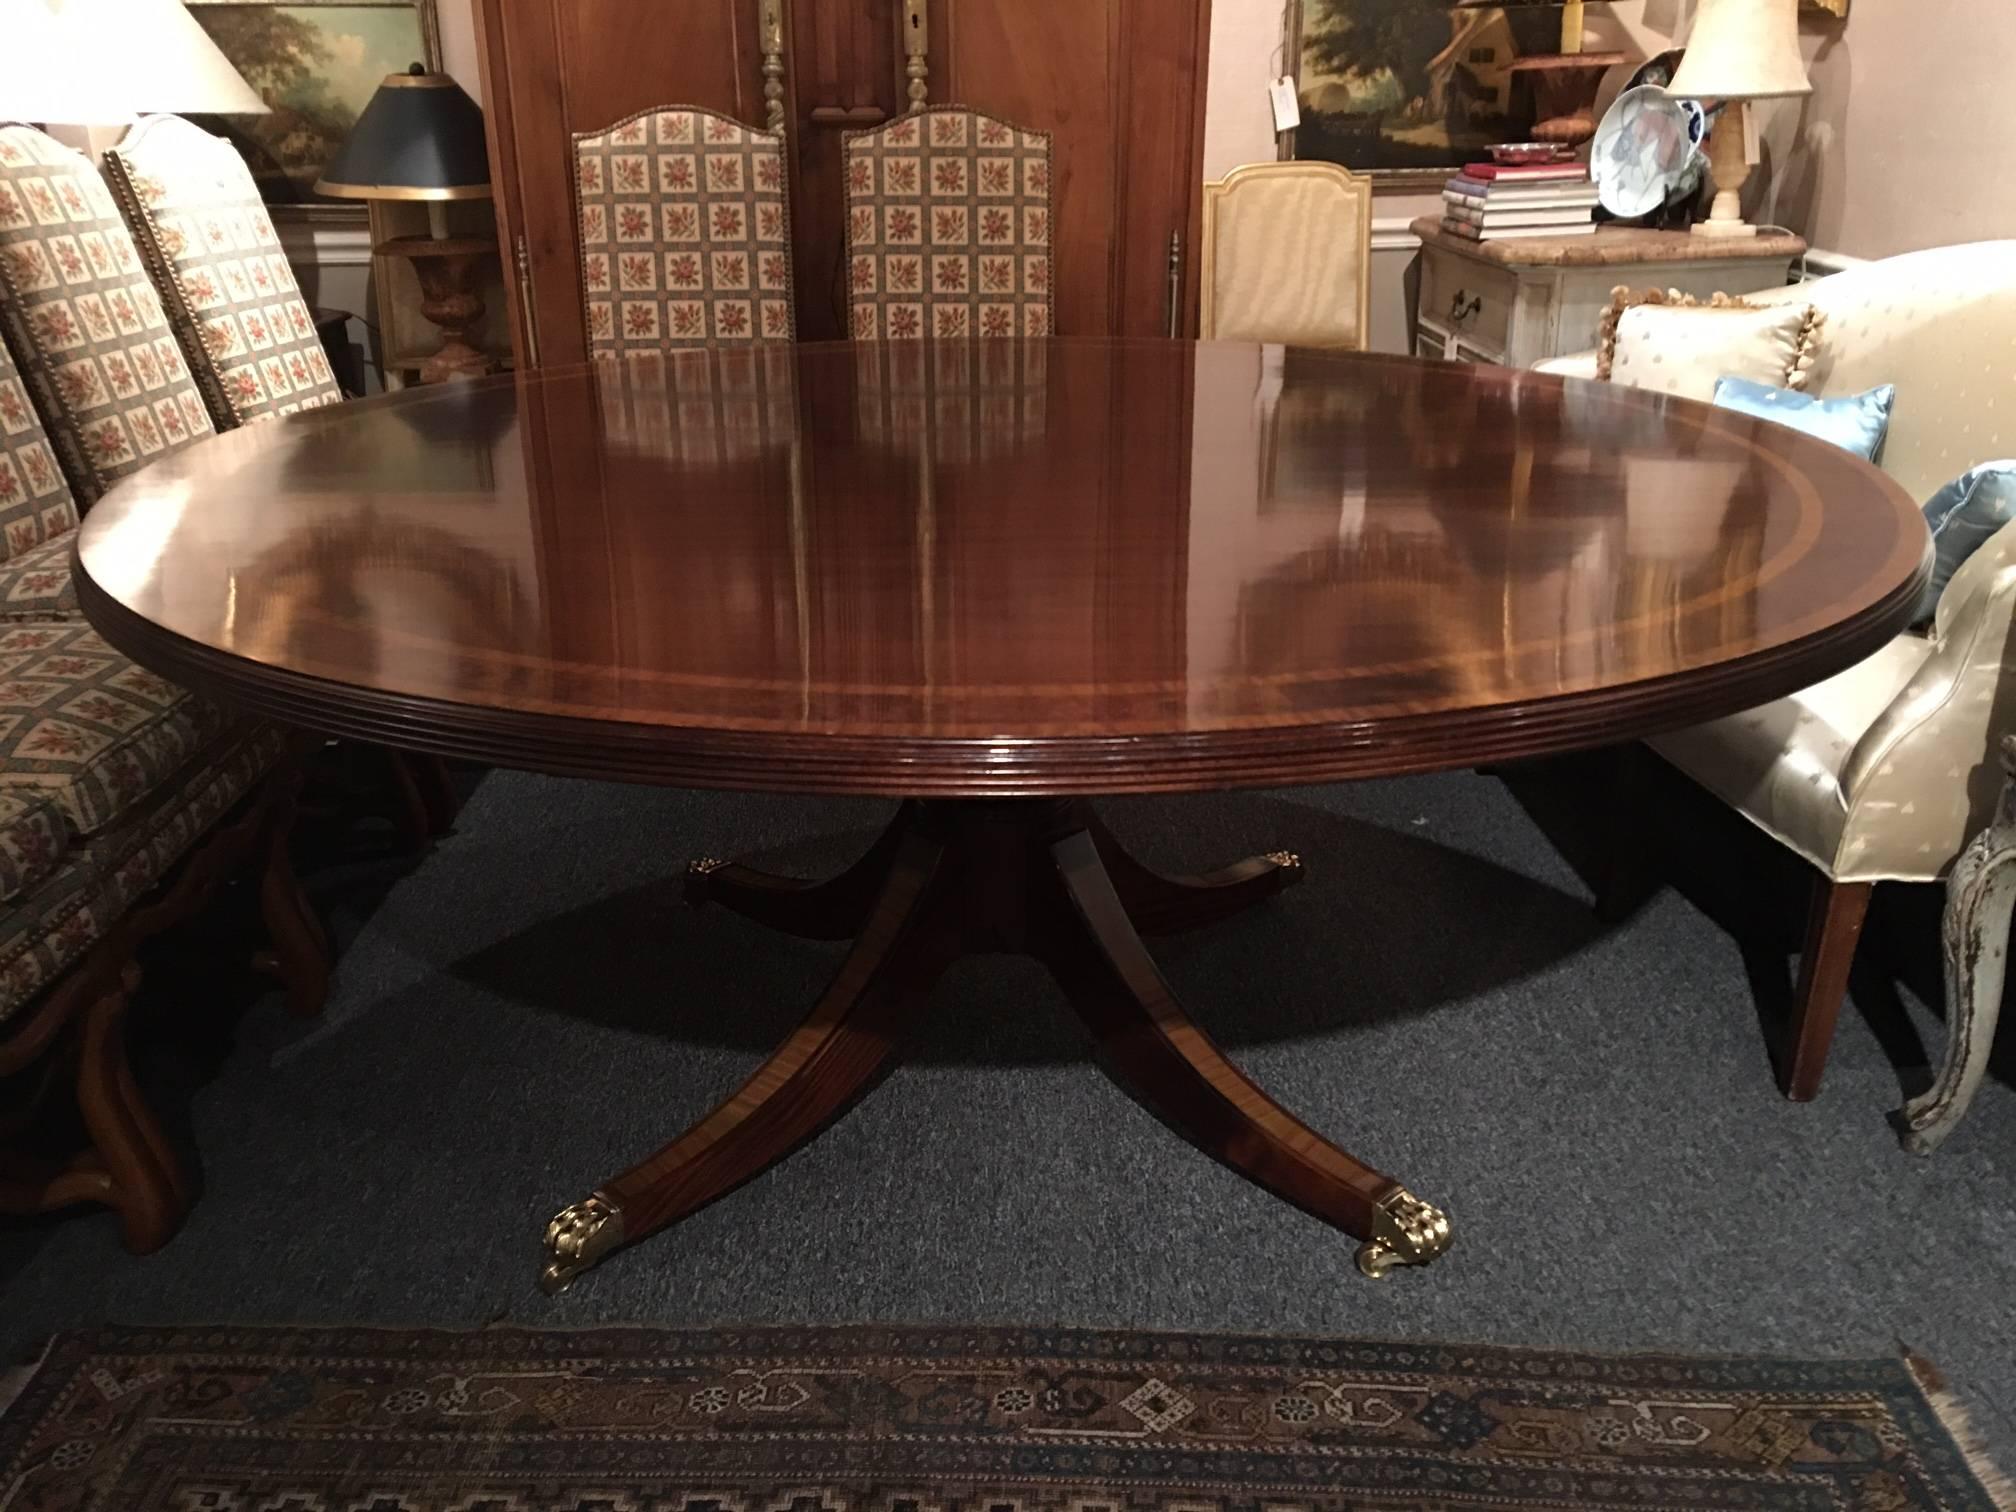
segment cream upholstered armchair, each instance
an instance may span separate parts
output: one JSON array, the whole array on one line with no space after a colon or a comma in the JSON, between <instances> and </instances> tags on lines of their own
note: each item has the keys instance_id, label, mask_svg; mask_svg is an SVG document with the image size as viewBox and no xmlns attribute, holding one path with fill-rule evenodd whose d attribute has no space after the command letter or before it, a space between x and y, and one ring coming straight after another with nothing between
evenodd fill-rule
<instances>
[{"instance_id":1,"label":"cream upholstered armchair","mask_svg":"<svg viewBox=\"0 0 2016 1512\"><path fill-rule=\"evenodd\" d=\"M1813 865L1817 872L1787 1054L1780 1061L1780 1086L1796 1101L1816 1095L1871 889L1877 881L1932 881L1942 877L1995 812L2002 776L1996 755L2002 736L2016 731L2016 650L2010 642L2016 599L2016 525L1993 536L1953 575L1928 632L1906 632L1863 663L1776 703L1651 740L1653 750ZM1892 382L1898 390L1881 466L1920 501L1976 463L2016 455L2016 240L1945 247L1896 257L1746 300L1811 302L1828 316L1822 352L1808 391L1833 398ZM1972 960L1948 951L1948 1025L1975 1024L1976 1034L1952 1034L1940 1085L1905 1111L1921 1127L1913 1146L1929 1147L1965 1104L1950 1094L1967 1077L1978 1083L1982 1016L1963 1009L1975 988ZM1569 358L1541 365L1545 371L1593 375L1593 359Z\"/></svg>"},{"instance_id":2,"label":"cream upholstered armchair","mask_svg":"<svg viewBox=\"0 0 2016 1512\"><path fill-rule=\"evenodd\" d=\"M1372 182L1331 163L1299 161L1246 165L1204 186L1201 284L1201 337L1362 350L1368 345Z\"/></svg>"}]
</instances>

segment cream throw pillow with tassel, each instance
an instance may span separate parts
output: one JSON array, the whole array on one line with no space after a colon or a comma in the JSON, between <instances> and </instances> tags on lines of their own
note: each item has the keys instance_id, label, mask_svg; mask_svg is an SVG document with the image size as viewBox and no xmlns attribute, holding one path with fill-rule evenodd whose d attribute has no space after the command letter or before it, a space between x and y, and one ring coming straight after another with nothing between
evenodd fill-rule
<instances>
[{"instance_id":1,"label":"cream throw pillow with tassel","mask_svg":"<svg viewBox=\"0 0 2016 1512\"><path fill-rule=\"evenodd\" d=\"M1799 304L1751 305L1719 293L1704 303L1674 291L1634 293L1620 286L1614 293L1600 325L1597 372L1600 379L1706 402L1712 401L1718 380L1737 376L1776 388L1802 389L1813 367L1824 315L1812 306Z\"/></svg>"}]
</instances>

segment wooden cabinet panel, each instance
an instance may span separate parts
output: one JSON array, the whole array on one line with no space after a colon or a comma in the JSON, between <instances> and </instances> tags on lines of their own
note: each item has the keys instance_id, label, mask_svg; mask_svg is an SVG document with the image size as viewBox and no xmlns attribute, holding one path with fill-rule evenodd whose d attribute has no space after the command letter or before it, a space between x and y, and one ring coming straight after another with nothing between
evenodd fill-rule
<instances>
[{"instance_id":1,"label":"wooden cabinet panel","mask_svg":"<svg viewBox=\"0 0 2016 1512\"><path fill-rule=\"evenodd\" d=\"M930 100L967 105L1053 134L1055 326L1062 335L1162 334L1169 322L1168 267L1172 232L1180 238L1185 274L1178 327L1193 331L1209 0L929 0ZM569 139L653 104L694 103L757 125L765 118L758 0L477 0L500 237L522 264L508 297L519 362L561 363L585 358ZM894 116L906 102L898 0L785 0L783 14L797 316L800 339L833 339L845 334L843 133Z\"/></svg>"},{"instance_id":2,"label":"wooden cabinet panel","mask_svg":"<svg viewBox=\"0 0 2016 1512\"><path fill-rule=\"evenodd\" d=\"M524 277L512 279L511 302L520 363L528 361L524 331L534 330L537 361L550 364L586 360L572 181L572 133L599 129L640 109L667 103L695 104L756 123L764 119L757 0L678 0L675 22L663 0L480 0L477 10L494 180L498 184L499 237L514 256L523 237ZM520 309L528 286L532 310Z\"/></svg>"},{"instance_id":3,"label":"wooden cabinet panel","mask_svg":"<svg viewBox=\"0 0 2016 1512\"><path fill-rule=\"evenodd\" d=\"M792 0L787 13L787 98L791 101L789 154L793 175L794 270L798 333L803 340L841 339L847 333L842 145L845 131L876 125L900 111L903 96L896 82L900 69L896 0Z\"/></svg>"},{"instance_id":4,"label":"wooden cabinet panel","mask_svg":"<svg viewBox=\"0 0 2016 1512\"><path fill-rule=\"evenodd\" d=\"M1082 0L1033 4L1007 0L931 0L931 101L955 101L1053 134L1055 326L1062 335L1164 334L1168 321L1168 250L1174 232L1187 268L1193 268L1200 202L1203 96L1208 48L1209 0ZM1195 299L1179 298L1185 312Z\"/></svg>"}]
</instances>

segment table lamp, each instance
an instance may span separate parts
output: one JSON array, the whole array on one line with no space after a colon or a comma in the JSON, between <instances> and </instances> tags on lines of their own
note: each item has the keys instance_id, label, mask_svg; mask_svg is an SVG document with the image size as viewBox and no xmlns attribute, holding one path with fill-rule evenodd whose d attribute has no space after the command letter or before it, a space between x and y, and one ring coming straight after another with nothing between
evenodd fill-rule
<instances>
[{"instance_id":1,"label":"table lamp","mask_svg":"<svg viewBox=\"0 0 2016 1512\"><path fill-rule=\"evenodd\" d=\"M44 125L115 126L147 113L264 113L269 109L179 0L0 0L0 118Z\"/></svg>"},{"instance_id":2,"label":"table lamp","mask_svg":"<svg viewBox=\"0 0 2016 1512\"><path fill-rule=\"evenodd\" d=\"M1702 0L1679 67L1667 89L1673 96L1725 103L1708 142L1709 169L1716 191L1710 218L1693 226L1695 235L1726 238L1754 236L1757 228L1743 221L1739 194L1750 172L1752 131L1749 102L1754 99L1799 96L1811 92L1799 46L1796 0Z\"/></svg>"},{"instance_id":3,"label":"table lamp","mask_svg":"<svg viewBox=\"0 0 2016 1512\"><path fill-rule=\"evenodd\" d=\"M469 342L469 333L485 310L474 277L479 261L496 250L494 237L450 235L445 206L450 201L489 198L492 193L482 110L449 75L429 72L416 63L407 73L390 75L383 81L316 185L317 193L345 198L426 202L431 235L392 238L376 245L376 253L405 258L413 264L422 292L421 313L442 332L442 346L421 364L422 384L493 372L494 362Z\"/></svg>"}]
</instances>

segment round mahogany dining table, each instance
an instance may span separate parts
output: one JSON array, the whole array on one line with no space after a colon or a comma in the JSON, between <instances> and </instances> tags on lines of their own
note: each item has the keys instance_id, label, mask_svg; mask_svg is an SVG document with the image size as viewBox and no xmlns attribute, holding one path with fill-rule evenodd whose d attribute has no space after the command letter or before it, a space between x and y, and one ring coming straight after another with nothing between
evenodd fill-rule
<instances>
[{"instance_id":1,"label":"round mahogany dining table","mask_svg":"<svg viewBox=\"0 0 2016 1512\"><path fill-rule=\"evenodd\" d=\"M243 428L183 451L118 486L89 512L76 550L79 600L103 637L148 667L223 701L316 732L525 769L631 782L902 800L882 839L840 876L812 882L703 858L687 868L687 892L797 935L853 942L809 1016L739 1090L667 1146L563 1210L545 1232L548 1289L760 1173L845 1110L896 1052L944 969L969 952L1027 952L1047 965L1124 1087L1213 1156L1355 1238L1366 1273L1433 1260L1452 1238L1446 1214L1287 1113L1229 1062L1178 1004L1142 938L1211 924L1301 878L1301 860L1276 852L1193 877L1159 875L1123 850L1097 816L1097 796L1305 784L1485 764L1625 740L1738 711L1819 681L1872 652L1905 625L1924 578L1925 527L1910 498L1872 466L1782 426L1618 386L1414 359L1157 339L758 347L663 354L411 391Z\"/></svg>"}]
</instances>

